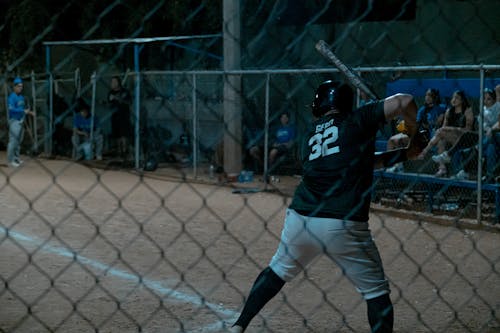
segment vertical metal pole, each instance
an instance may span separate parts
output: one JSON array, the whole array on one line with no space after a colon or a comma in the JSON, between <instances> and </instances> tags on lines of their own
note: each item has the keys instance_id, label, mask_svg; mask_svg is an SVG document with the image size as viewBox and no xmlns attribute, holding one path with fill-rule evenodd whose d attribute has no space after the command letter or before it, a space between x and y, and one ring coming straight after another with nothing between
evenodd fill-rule
<instances>
[{"instance_id":1,"label":"vertical metal pole","mask_svg":"<svg viewBox=\"0 0 500 333\"><path fill-rule=\"evenodd\" d=\"M197 157L198 149L197 145L198 141L198 137L197 128L198 123L197 114L196 93L197 85L196 74L193 74L192 77L192 113L193 111L192 118L193 123L192 126L193 140L192 144L193 154L193 172L195 179L197 176L197 165L198 155Z\"/></svg>"},{"instance_id":2,"label":"vertical metal pole","mask_svg":"<svg viewBox=\"0 0 500 333\"><path fill-rule=\"evenodd\" d=\"M51 71L51 52L49 44L48 46L47 44L45 48L46 54L46 72L48 75Z\"/></svg>"},{"instance_id":3,"label":"vertical metal pole","mask_svg":"<svg viewBox=\"0 0 500 333\"><path fill-rule=\"evenodd\" d=\"M361 98L360 94L360 90L358 87L356 90L356 107L358 108L360 105ZM358 75L361 77L362 76L362 72L358 71Z\"/></svg>"},{"instance_id":4,"label":"vertical metal pole","mask_svg":"<svg viewBox=\"0 0 500 333\"><path fill-rule=\"evenodd\" d=\"M33 130L32 128L33 134L33 152L36 153L38 152L38 133L37 128L38 130L37 121L37 117L36 96L36 88L35 75L34 71L31 72L32 92L32 111L33 111L35 115L33 117Z\"/></svg>"},{"instance_id":5,"label":"vertical metal pole","mask_svg":"<svg viewBox=\"0 0 500 333\"><path fill-rule=\"evenodd\" d=\"M7 82L6 80L4 84L5 102L5 109L7 110L6 115L6 123L8 127L9 121L9 116L8 97L9 95Z\"/></svg>"},{"instance_id":6,"label":"vertical metal pole","mask_svg":"<svg viewBox=\"0 0 500 333\"><path fill-rule=\"evenodd\" d=\"M224 161L223 166L229 177L230 176L239 174L242 169L243 160L242 143L242 89L242 79L241 75L229 74L225 73L223 82L224 86L224 91L223 110L225 126L224 137ZM224 71L237 70L241 68L241 19L240 0L223 0L223 21L222 25L223 35L223 67Z\"/></svg>"},{"instance_id":7,"label":"vertical metal pole","mask_svg":"<svg viewBox=\"0 0 500 333\"><path fill-rule=\"evenodd\" d=\"M135 168L139 170L139 165L140 151L139 153L140 145L140 125L139 121L140 113L140 85L141 79L140 75L139 56L140 50L138 44L134 44L134 67L136 75L135 88Z\"/></svg>"},{"instance_id":8,"label":"vertical metal pole","mask_svg":"<svg viewBox=\"0 0 500 333\"><path fill-rule=\"evenodd\" d=\"M92 148L92 151L95 151L94 142L94 129L95 115L96 87L96 83L97 81L96 76L96 72L94 71L91 77L92 90L91 109L91 119L90 138L89 137ZM92 155L93 157L93 152Z\"/></svg>"},{"instance_id":9,"label":"vertical metal pole","mask_svg":"<svg viewBox=\"0 0 500 333\"><path fill-rule=\"evenodd\" d=\"M268 174L268 164L269 130L269 114L270 82L270 74L268 73L266 74L265 95L265 115L264 138L264 189L267 190L268 183L267 183L269 175Z\"/></svg>"},{"instance_id":10,"label":"vertical metal pole","mask_svg":"<svg viewBox=\"0 0 500 333\"><path fill-rule=\"evenodd\" d=\"M46 149L48 156L52 156L52 148L53 126L53 78L52 73L49 73L49 107L48 132L46 135L46 139L47 145Z\"/></svg>"},{"instance_id":11,"label":"vertical metal pole","mask_svg":"<svg viewBox=\"0 0 500 333\"><path fill-rule=\"evenodd\" d=\"M53 109L53 80L51 70L51 51L50 46L46 45L46 70L48 77L49 105L49 113L48 126L45 128L49 131L45 135L45 151L46 155L51 156L52 154L52 139L53 131L52 133Z\"/></svg>"},{"instance_id":12,"label":"vertical metal pole","mask_svg":"<svg viewBox=\"0 0 500 333\"><path fill-rule=\"evenodd\" d=\"M78 67L75 71L75 84L76 96L78 99L81 95L81 83L80 70Z\"/></svg>"},{"instance_id":13,"label":"vertical metal pole","mask_svg":"<svg viewBox=\"0 0 500 333\"><path fill-rule=\"evenodd\" d=\"M478 143L478 158L477 181L477 219L478 223L481 223L482 213L481 215L482 199L482 162L483 130L484 126L483 122L484 118L484 103L483 99L484 85L484 69L481 65L480 74L480 83L479 106L479 129L478 136L479 134Z\"/></svg>"}]
</instances>

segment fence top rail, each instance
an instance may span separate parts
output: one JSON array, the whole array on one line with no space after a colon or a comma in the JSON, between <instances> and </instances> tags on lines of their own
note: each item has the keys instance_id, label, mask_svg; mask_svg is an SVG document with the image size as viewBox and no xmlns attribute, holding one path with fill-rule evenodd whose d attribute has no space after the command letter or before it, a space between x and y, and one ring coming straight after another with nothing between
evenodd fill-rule
<instances>
[{"instance_id":1,"label":"fence top rail","mask_svg":"<svg viewBox=\"0 0 500 333\"><path fill-rule=\"evenodd\" d=\"M379 177L399 180L414 181L414 182L431 184L452 186L459 187L476 189L479 182L471 180L462 180L450 178L439 178L435 176L426 174L412 173L404 172L406 173L395 173L384 171L379 169L374 171L374 176ZM483 190L494 191L500 191L500 184L481 183L481 187Z\"/></svg>"},{"instance_id":2,"label":"fence top rail","mask_svg":"<svg viewBox=\"0 0 500 333\"><path fill-rule=\"evenodd\" d=\"M140 44L153 42L164 41L182 40L191 39L200 39L221 37L221 34L209 34L205 35L198 35L176 36L161 37L139 38L112 39L88 40L57 41L46 41L42 44L48 46L63 45L86 45L109 44L120 44L131 43Z\"/></svg>"},{"instance_id":3,"label":"fence top rail","mask_svg":"<svg viewBox=\"0 0 500 333\"><path fill-rule=\"evenodd\" d=\"M325 73L340 72L337 68L332 67L330 68L317 68L295 69L257 69L225 70L184 70L162 71L155 70L149 71L141 71L141 74L152 75L174 74L175 75L183 74L200 75L218 75L227 74L231 75L256 74L292 74ZM471 70L475 71L484 70L500 70L500 64L489 64L485 65L482 64L478 65L465 65L433 66L398 66L376 67L359 67L353 68L354 71L362 73L365 72L376 72L399 71L450 71Z\"/></svg>"}]
</instances>

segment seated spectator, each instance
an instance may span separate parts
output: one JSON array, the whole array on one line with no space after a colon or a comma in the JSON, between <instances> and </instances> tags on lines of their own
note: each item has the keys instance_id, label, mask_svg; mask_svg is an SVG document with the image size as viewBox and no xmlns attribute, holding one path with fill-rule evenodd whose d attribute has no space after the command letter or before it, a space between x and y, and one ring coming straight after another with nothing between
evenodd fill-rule
<instances>
[{"instance_id":1,"label":"seated spectator","mask_svg":"<svg viewBox=\"0 0 500 333\"><path fill-rule=\"evenodd\" d=\"M483 146L483 151L486 157L485 159L486 167L486 174L482 180L487 183L498 180L498 163L500 155L500 84L496 86L494 91L488 92L485 96L484 104L485 108L485 115L487 107L490 111L490 117L498 113L497 121L491 128L491 136L486 142L486 147ZM488 106L492 100L497 101L489 107Z\"/></svg>"},{"instance_id":2,"label":"seated spectator","mask_svg":"<svg viewBox=\"0 0 500 333\"><path fill-rule=\"evenodd\" d=\"M280 118L280 125L275 132L273 140L270 145L269 156L269 169L273 169L278 158L279 157L287 154L291 150L294 145L296 134L295 129L289 122L289 113L285 111L281 113ZM249 151L251 156L261 164L263 164L262 149L259 145L253 145Z\"/></svg>"},{"instance_id":3,"label":"seated spectator","mask_svg":"<svg viewBox=\"0 0 500 333\"><path fill-rule=\"evenodd\" d=\"M482 181L488 183L496 181L498 173L498 163L500 155L500 116L499 121L493 126L492 131L492 136L485 147L483 146L484 153L486 157L485 159L486 169L486 175L482 177Z\"/></svg>"},{"instance_id":4,"label":"seated spectator","mask_svg":"<svg viewBox=\"0 0 500 333\"><path fill-rule=\"evenodd\" d=\"M429 141L438 128L442 125L446 108L440 104L440 97L439 90L431 88L429 88L426 92L423 106L419 108L416 119L419 130L419 132L424 134ZM409 143L409 139L405 132L404 122L399 122L396 127L400 133L393 136L387 141L387 150L393 150L393 149L406 147ZM399 172L403 171L403 163L398 163L386 170L390 172Z\"/></svg>"},{"instance_id":5,"label":"seated spectator","mask_svg":"<svg viewBox=\"0 0 500 333\"><path fill-rule=\"evenodd\" d=\"M483 94L483 128L486 138L491 138L492 134L493 127L498 123L498 119L500 114L500 98L497 96L495 91L490 89L486 88Z\"/></svg>"},{"instance_id":6,"label":"seated spectator","mask_svg":"<svg viewBox=\"0 0 500 333\"><path fill-rule=\"evenodd\" d=\"M498 172L498 163L500 155L500 84L495 87L495 91L491 95L496 101L490 108L493 115L496 111L498 114L497 121L491 128L491 139L487 143L485 150L486 160L486 174L483 178L483 181L488 182L494 181L496 179ZM487 101L485 99L484 105L486 106Z\"/></svg>"},{"instance_id":7,"label":"seated spectator","mask_svg":"<svg viewBox=\"0 0 500 333\"><path fill-rule=\"evenodd\" d=\"M418 110L417 115L417 122L421 133L422 132L426 131L428 140L430 140L434 135L437 129L438 129L442 126L446 110L445 106L440 104L440 97L439 90L431 88L426 91L424 105Z\"/></svg>"},{"instance_id":8,"label":"seated spectator","mask_svg":"<svg viewBox=\"0 0 500 333\"><path fill-rule=\"evenodd\" d=\"M437 145L439 154L443 153L449 145L454 145L464 133L473 131L474 123L474 116L470 105L463 91L455 91L450 102L452 106L446 110L443 126L437 130L427 145L419 156L422 160L428 152ZM449 173L445 162L438 159L437 163L439 164L438 170L435 176L440 177L446 176Z\"/></svg>"},{"instance_id":9,"label":"seated spectator","mask_svg":"<svg viewBox=\"0 0 500 333\"><path fill-rule=\"evenodd\" d=\"M182 163L189 163L192 159L192 155L193 147L190 132L189 134L188 124L185 122L183 122L182 127L182 131L175 143L171 144L169 148L170 152L176 161L180 161Z\"/></svg>"},{"instance_id":10,"label":"seated spectator","mask_svg":"<svg viewBox=\"0 0 500 333\"><path fill-rule=\"evenodd\" d=\"M93 157L93 146L95 146L95 155L97 160L102 160L103 137L98 126L98 121L97 117L91 115L89 106L82 98L77 101L76 112L73 121L73 132L72 141L75 152L75 157L77 160L83 158L90 161ZM91 131L92 125L93 123L93 131Z\"/></svg>"},{"instance_id":11,"label":"seated spectator","mask_svg":"<svg viewBox=\"0 0 500 333\"><path fill-rule=\"evenodd\" d=\"M483 152L485 152L487 165L490 164L488 172L491 178L493 175L494 165L496 165L495 152L496 143L493 139L493 129L498 122L498 118L500 115L500 103L496 101L496 95L494 91L490 89L485 89L483 96L483 130L484 134L483 141ZM438 155L433 155L432 160L437 163L450 163L453 157L458 151L475 146L477 143L479 138L476 132L465 132L451 148ZM464 179L469 179L469 174L462 167L457 174L457 178ZM461 165L466 165L471 158L476 158L476 154L472 154L468 153L466 159L461 161ZM488 159L488 153L492 155ZM493 147L488 148L489 144Z\"/></svg>"}]
</instances>

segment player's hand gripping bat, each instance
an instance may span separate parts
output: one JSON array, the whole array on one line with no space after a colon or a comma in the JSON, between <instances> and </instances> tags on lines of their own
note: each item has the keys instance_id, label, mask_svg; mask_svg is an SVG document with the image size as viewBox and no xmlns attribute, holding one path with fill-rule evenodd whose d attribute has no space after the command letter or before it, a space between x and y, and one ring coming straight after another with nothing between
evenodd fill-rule
<instances>
[{"instance_id":1,"label":"player's hand gripping bat","mask_svg":"<svg viewBox=\"0 0 500 333\"><path fill-rule=\"evenodd\" d=\"M411 144L406 148L385 152L377 152L375 156L376 160L375 165L381 167L387 167L406 160L409 158L413 159L417 157L419 153L427 145L428 141L427 134L418 132L418 131L411 140ZM330 49L326 42L322 40L319 40L316 45L316 49L335 66L346 78L352 85L364 92L371 98L378 100L378 96L364 83L362 78L348 66L341 61Z\"/></svg>"}]
</instances>

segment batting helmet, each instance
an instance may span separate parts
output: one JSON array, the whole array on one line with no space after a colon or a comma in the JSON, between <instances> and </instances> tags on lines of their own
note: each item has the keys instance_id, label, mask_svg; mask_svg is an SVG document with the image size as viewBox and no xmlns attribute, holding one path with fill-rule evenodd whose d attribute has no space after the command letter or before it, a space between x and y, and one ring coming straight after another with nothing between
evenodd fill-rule
<instances>
[{"instance_id":1,"label":"batting helmet","mask_svg":"<svg viewBox=\"0 0 500 333\"><path fill-rule=\"evenodd\" d=\"M347 85L329 80L324 82L317 88L314 99L312 103L312 112L315 117L320 117L330 110L336 110L341 113L346 113L352 111L354 94L352 89Z\"/></svg>"}]
</instances>

